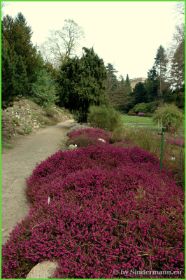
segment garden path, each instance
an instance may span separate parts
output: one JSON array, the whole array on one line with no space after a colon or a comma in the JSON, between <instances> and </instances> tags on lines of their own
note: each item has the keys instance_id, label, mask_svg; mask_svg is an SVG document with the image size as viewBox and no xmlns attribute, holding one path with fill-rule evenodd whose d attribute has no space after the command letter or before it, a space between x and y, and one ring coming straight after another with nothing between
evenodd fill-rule
<instances>
[{"instance_id":1,"label":"garden path","mask_svg":"<svg viewBox=\"0 0 186 280\"><path fill-rule=\"evenodd\" d=\"M41 129L27 136L22 136L16 141L13 149L4 150L2 156L2 218L2 243L5 243L8 238L9 234L18 222L22 220L28 213L29 205L26 199L25 192L25 180L32 172L35 166L50 155L57 151L60 147L60 144L65 143L66 138L66 134L70 128L76 124L74 120L70 120L63 122L56 125Z\"/></svg>"}]
</instances>

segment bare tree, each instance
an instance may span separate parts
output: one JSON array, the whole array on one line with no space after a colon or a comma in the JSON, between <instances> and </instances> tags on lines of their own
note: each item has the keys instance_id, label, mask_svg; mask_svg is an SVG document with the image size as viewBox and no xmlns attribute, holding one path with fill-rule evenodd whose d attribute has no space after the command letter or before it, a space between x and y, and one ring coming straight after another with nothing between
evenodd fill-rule
<instances>
[{"instance_id":1,"label":"bare tree","mask_svg":"<svg viewBox=\"0 0 186 280\"><path fill-rule=\"evenodd\" d=\"M84 33L81 27L74 21L70 19L66 19L63 28L60 30L54 30L50 32L50 35L48 39L40 48L43 55L45 59L46 60L52 63L56 66L58 66L62 62L68 57L75 55L76 50L79 44L80 39L84 36Z\"/></svg>"}]
</instances>

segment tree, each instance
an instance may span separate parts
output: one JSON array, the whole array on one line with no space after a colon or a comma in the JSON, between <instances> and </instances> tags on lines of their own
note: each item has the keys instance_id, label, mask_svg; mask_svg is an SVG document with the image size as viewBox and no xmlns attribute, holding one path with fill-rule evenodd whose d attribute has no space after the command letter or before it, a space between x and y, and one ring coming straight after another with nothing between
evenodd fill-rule
<instances>
[{"instance_id":1,"label":"tree","mask_svg":"<svg viewBox=\"0 0 186 280\"><path fill-rule=\"evenodd\" d=\"M147 98L147 92L145 87L143 83L141 82L140 82L136 84L134 89L133 92L135 103L136 104L140 103L144 103L148 101Z\"/></svg>"},{"instance_id":2,"label":"tree","mask_svg":"<svg viewBox=\"0 0 186 280\"><path fill-rule=\"evenodd\" d=\"M147 97L149 102L156 100L158 97L158 93L159 81L158 74L156 70L155 66L153 66L152 69L149 70L147 74L147 80L145 82L145 88L147 93Z\"/></svg>"},{"instance_id":3,"label":"tree","mask_svg":"<svg viewBox=\"0 0 186 280\"><path fill-rule=\"evenodd\" d=\"M171 71L170 76L171 88L174 90L181 91L179 90L183 91L184 79L184 29L183 25L181 25L176 27L176 33L174 34L174 38L175 42L173 54L171 60Z\"/></svg>"},{"instance_id":4,"label":"tree","mask_svg":"<svg viewBox=\"0 0 186 280\"><path fill-rule=\"evenodd\" d=\"M40 105L44 107L47 107L53 104L58 100L57 93L57 87L54 81L47 71L43 68L42 71L41 69L37 75L37 79L36 82L32 84L33 97L32 97L35 102Z\"/></svg>"},{"instance_id":5,"label":"tree","mask_svg":"<svg viewBox=\"0 0 186 280\"><path fill-rule=\"evenodd\" d=\"M17 55L21 56L25 65L28 77L29 82L35 81L36 77L36 68L40 67L40 59L38 56L37 49L33 45L31 41L32 33L31 29L28 25L25 18L22 13L18 13L18 14L14 20L11 17L7 16L3 19L3 33L5 37L9 43L11 47L16 53Z\"/></svg>"},{"instance_id":6,"label":"tree","mask_svg":"<svg viewBox=\"0 0 186 280\"><path fill-rule=\"evenodd\" d=\"M155 64L156 70L159 75L159 95L161 99L163 96L163 90L167 89L166 88L166 83L167 65L168 61L165 50L162 45L161 47L161 44L157 51L157 53L155 59Z\"/></svg>"},{"instance_id":7,"label":"tree","mask_svg":"<svg viewBox=\"0 0 186 280\"><path fill-rule=\"evenodd\" d=\"M17 95L31 96L31 84L36 81L38 69L42 66L43 62L40 55L38 54L36 49L31 42L31 38L32 34L31 29L27 24L26 20L20 12L15 19L7 15L3 18L2 25L3 44L2 55L3 89L2 87L3 95L2 93L3 101L4 106L6 106L14 100Z\"/></svg>"},{"instance_id":8,"label":"tree","mask_svg":"<svg viewBox=\"0 0 186 280\"><path fill-rule=\"evenodd\" d=\"M60 87L59 93L60 97L59 105L64 106L72 111L75 111L78 115L78 121L87 121L87 116L88 110L90 105L97 105L101 104L105 102L104 86L104 82L106 78L106 71L103 60L98 57L95 53L93 49L83 48L84 53L80 59L76 57L74 58L68 58L66 62L61 66L58 80Z\"/></svg>"},{"instance_id":9,"label":"tree","mask_svg":"<svg viewBox=\"0 0 186 280\"><path fill-rule=\"evenodd\" d=\"M58 66L68 58L74 56L80 39L82 38L84 33L82 29L76 22L71 19L66 19L63 28L60 30L55 30L51 31L51 33L47 41L41 46L41 50L44 55L46 60L57 66Z\"/></svg>"},{"instance_id":10,"label":"tree","mask_svg":"<svg viewBox=\"0 0 186 280\"><path fill-rule=\"evenodd\" d=\"M111 91L115 90L118 86L118 83L117 78L115 74L116 72L117 74L117 70L115 69L114 68L112 64L108 63L106 67L107 72L106 87L106 91L110 92Z\"/></svg>"},{"instance_id":11,"label":"tree","mask_svg":"<svg viewBox=\"0 0 186 280\"><path fill-rule=\"evenodd\" d=\"M15 65L12 60L13 54L15 57L15 53L12 53L12 51L9 44L4 35L3 34L2 43L2 104L4 109L8 104L11 104L15 96L14 88L15 72Z\"/></svg>"},{"instance_id":12,"label":"tree","mask_svg":"<svg viewBox=\"0 0 186 280\"><path fill-rule=\"evenodd\" d=\"M132 90L131 86L130 81L128 73L126 76L125 85L125 90L127 94L131 93L132 91Z\"/></svg>"}]
</instances>

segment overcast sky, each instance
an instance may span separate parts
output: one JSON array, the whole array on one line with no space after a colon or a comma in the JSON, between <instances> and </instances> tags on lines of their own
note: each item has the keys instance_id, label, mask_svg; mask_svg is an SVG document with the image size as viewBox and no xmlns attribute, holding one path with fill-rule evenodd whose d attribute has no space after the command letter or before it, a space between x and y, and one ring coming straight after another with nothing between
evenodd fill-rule
<instances>
[{"instance_id":1,"label":"overcast sky","mask_svg":"<svg viewBox=\"0 0 186 280\"><path fill-rule=\"evenodd\" d=\"M96 53L103 59L105 63L112 63L118 71L117 72L125 77L128 72L130 78L141 77L146 77L148 71L153 65L157 49L161 43L167 49L172 41L173 34L175 31L175 26L178 22L178 17L176 11L176 2L97 2L22 2L14 1L12 2L6 2L3 11L3 15L8 14L14 17L18 12L22 12L32 29L33 33L32 40L34 44L40 45L46 40L50 30L61 29L65 19L72 19L82 27L86 36L81 42L81 46L89 47L93 46Z\"/></svg>"}]
</instances>

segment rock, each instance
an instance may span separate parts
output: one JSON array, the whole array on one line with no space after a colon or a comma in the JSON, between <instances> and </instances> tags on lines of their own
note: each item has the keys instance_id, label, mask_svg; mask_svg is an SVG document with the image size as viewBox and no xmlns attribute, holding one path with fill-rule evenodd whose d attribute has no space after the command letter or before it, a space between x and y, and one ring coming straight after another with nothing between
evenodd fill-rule
<instances>
[{"instance_id":1,"label":"rock","mask_svg":"<svg viewBox=\"0 0 186 280\"><path fill-rule=\"evenodd\" d=\"M33 279L37 278L41 278L45 279L53 276L54 273L57 267L57 262L48 261L44 261L40 263L39 263L33 267L29 273L26 278L33 278Z\"/></svg>"}]
</instances>

